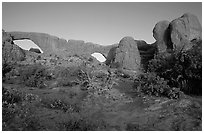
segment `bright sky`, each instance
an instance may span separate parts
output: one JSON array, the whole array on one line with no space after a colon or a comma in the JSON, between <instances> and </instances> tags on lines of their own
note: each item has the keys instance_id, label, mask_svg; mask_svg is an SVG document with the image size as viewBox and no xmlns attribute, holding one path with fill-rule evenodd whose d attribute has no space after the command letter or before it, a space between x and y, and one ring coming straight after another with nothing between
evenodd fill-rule
<instances>
[{"instance_id":1,"label":"bright sky","mask_svg":"<svg viewBox=\"0 0 204 133\"><path fill-rule=\"evenodd\" d=\"M97 59L97 60L101 62L105 62L106 60L106 59L102 54L98 53L92 53L94 54L90 54Z\"/></svg>"},{"instance_id":2,"label":"bright sky","mask_svg":"<svg viewBox=\"0 0 204 133\"><path fill-rule=\"evenodd\" d=\"M3 2L2 7L2 26L5 31L16 31L37 32L41 32L51 34L67 40L71 39L82 40L90 42L97 43L102 45L106 45L118 43L124 36L131 36L135 39L140 39L144 40L148 43L152 43L155 41L152 35L153 28L158 21L164 20L168 20L170 21L183 15L184 13L189 12L196 15L202 24L202 3L139 3L137 2L131 3L66 3L7 3Z\"/></svg>"}]
</instances>

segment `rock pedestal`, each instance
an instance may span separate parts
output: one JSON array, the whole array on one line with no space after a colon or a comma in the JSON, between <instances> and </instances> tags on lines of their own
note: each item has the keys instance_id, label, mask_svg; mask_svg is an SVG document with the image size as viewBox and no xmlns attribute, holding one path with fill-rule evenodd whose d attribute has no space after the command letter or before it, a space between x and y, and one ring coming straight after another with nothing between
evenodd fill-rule
<instances>
[{"instance_id":1,"label":"rock pedestal","mask_svg":"<svg viewBox=\"0 0 204 133\"><path fill-rule=\"evenodd\" d=\"M109 59L108 62L105 62L109 65L110 65L114 66L118 68L124 69L137 71L140 67L141 58L140 55L137 45L136 41L131 37L124 37L119 43L118 47L116 47L110 50L107 59Z\"/></svg>"}]
</instances>

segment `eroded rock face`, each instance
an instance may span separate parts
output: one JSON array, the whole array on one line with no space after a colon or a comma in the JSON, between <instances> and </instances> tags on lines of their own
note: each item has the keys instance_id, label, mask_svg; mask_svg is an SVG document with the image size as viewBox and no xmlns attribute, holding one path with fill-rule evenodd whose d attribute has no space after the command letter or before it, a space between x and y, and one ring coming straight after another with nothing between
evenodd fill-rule
<instances>
[{"instance_id":1,"label":"eroded rock face","mask_svg":"<svg viewBox=\"0 0 204 133\"><path fill-rule=\"evenodd\" d=\"M9 62L13 62L25 60L25 51L18 46L14 44L10 36L10 34L6 33L3 29L2 32L2 64L8 63Z\"/></svg>"},{"instance_id":2,"label":"eroded rock face","mask_svg":"<svg viewBox=\"0 0 204 133\"><path fill-rule=\"evenodd\" d=\"M165 20L163 21L161 21L156 24L153 30L153 36L156 40L157 49L159 53L164 52L169 48L171 49L171 45L170 34L169 26L170 22Z\"/></svg>"},{"instance_id":3,"label":"eroded rock face","mask_svg":"<svg viewBox=\"0 0 204 133\"><path fill-rule=\"evenodd\" d=\"M202 37L202 29L198 19L196 16L189 13L187 13L182 16L181 17L174 20L170 23L171 36L171 40L173 44L173 49L181 50L181 49L185 51L191 48L192 46L189 42L193 41L194 40L200 40Z\"/></svg>"},{"instance_id":4,"label":"eroded rock face","mask_svg":"<svg viewBox=\"0 0 204 133\"><path fill-rule=\"evenodd\" d=\"M107 59L108 59L108 63L107 61L106 63L111 65L115 67L130 70L135 70L135 71L139 70L140 66L141 59L137 45L137 44L133 38L131 37L124 37L120 42L118 46L119 47L112 48L109 52Z\"/></svg>"}]
</instances>

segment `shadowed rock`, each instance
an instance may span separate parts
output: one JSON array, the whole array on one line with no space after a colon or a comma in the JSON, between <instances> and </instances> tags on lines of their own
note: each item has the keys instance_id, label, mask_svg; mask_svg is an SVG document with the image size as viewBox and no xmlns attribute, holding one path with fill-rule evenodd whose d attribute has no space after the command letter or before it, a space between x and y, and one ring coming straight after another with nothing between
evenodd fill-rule
<instances>
[{"instance_id":1,"label":"shadowed rock","mask_svg":"<svg viewBox=\"0 0 204 133\"><path fill-rule=\"evenodd\" d=\"M145 41L141 40L135 40L137 44L141 59L141 66L142 64L143 68L146 68L147 66L148 61L154 58L154 56L157 51L157 47L156 43L151 44L147 44Z\"/></svg>"},{"instance_id":2,"label":"shadowed rock","mask_svg":"<svg viewBox=\"0 0 204 133\"><path fill-rule=\"evenodd\" d=\"M163 21L161 21L156 24L153 30L153 36L156 40L157 49L159 53L164 52L168 49L170 48L171 50L171 44L170 35L169 24L170 22L165 20Z\"/></svg>"},{"instance_id":3,"label":"shadowed rock","mask_svg":"<svg viewBox=\"0 0 204 133\"><path fill-rule=\"evenodd\" d=\"M109 52L107 56L106 60L105 64L106 62L106 65L110 65L110 64L114 63L116 53L116 49L119 47L117 46L113 47L112 47Z\"/></svg>"},{"instance_id":4,"label":"shadowed rock","mask_svg":"<svg viewBox=\"0 0 204 133\"><path fill-rule=\"evenodd\" d=\"M41 51L37 48L30 48L29 51L37 53L41 53Z\"/></svg>"}]
</instances>

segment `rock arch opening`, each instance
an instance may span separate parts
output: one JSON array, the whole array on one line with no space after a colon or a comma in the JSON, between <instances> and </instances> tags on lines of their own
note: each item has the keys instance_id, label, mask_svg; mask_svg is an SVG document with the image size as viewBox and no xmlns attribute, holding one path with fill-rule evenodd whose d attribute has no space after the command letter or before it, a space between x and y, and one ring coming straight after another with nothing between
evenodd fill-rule
<instances>
[{"instance_id":1,"label":"rock arch opening","mask_svg":"<svg viewBox=\"0 0 204 133\"><path fill-rule=\"evenodd\" d=\"M36 45L33 41L26 39L22 39L24 40L14 40L14 43L20 47L25 50L29 50L31 48L35 48L36 50L36 48L40 50L41 53L43 53L43 52L40 47Z\"/></svg>"},{"instance_id":2,"label":"rock arch opening","mask_svg":"<svg viewBox=\"0 0 204 133\"><path fill-rule=\"evenodd\" d=\"M106 58L103 54L95 52L96 53L91 54L91 56L93 56L95 58L100 62L105 62L106 60Z\"/></svg>"}]
</instances>

